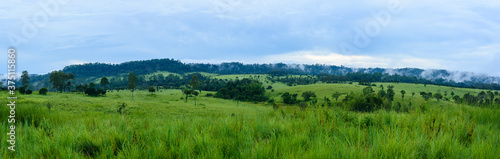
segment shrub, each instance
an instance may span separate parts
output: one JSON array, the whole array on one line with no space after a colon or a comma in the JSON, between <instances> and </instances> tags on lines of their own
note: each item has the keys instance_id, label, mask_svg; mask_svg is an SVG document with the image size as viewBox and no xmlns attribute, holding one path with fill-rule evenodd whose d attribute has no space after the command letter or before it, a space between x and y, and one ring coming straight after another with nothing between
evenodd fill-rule
<instances>
[{"instance_id":1,"label":"shrub","mask_svg":"<svg viewBox=\"0 0 500 159\"><path fill-rule=\"evenodd\" d=\"M212 97L214 95L212 93L208 93L204 96L208 97Z\"/></svg>"},{"instance_id":2,"label":"shrub","mask_svg":"<svg viewBox=\"0 0 500 159\"><path fill-rule=\"evenodd\" d=\"M27 95L32 94L32 90L28 89L27 91L26 89L26 94L29 94Z\"/></svg>"},{"instance_id":3,"label":"shrub","mask_svg":"<svg viewBox=\"0 0 500 159\"><path fill-rule=\"evenodd\" d=\"M19 88L19 93L24 94L26 93L26 87L23 86Z\"/></svg>"},{"instance_id":4,"label":"shrub","mask_svg":"<svg viewBox=\"0 0 500 159\"><path fill-rule=\"evenodd\" d=\"M42 88L39 90L39 94L42 95L47 95L48 89L46 88Z\"/></svg>"},{"instance_id":5,"label":"shrub","mask_svg":"<svg viewBox=\"0 0 500 159\"><path fill-rule=\"evenodd\" d=\"M316 98L316 96L314 92L310 91L306 91L302 93L302 97L304 98L304 101L308 101L312 99L310 98Z\"/></svg>"},{"instance_id":6,"label":"shrub","mask_svg":"<svg viewBox=\"0 0 500 159\"><path fill-rule=\"evenodd\" d=\"M150 86L148 89L149 92L153 93L157 90L152 86Z\"/></svg>"}]
</instances>

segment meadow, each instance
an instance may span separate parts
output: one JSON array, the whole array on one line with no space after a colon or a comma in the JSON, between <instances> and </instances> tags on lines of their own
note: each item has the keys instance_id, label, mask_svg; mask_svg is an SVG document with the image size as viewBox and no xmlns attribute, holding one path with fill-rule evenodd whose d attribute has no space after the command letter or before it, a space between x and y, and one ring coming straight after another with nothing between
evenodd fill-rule
<instances>
[{"instance_id":1,"label":"meadow","mask_svg":"<svg viewBox=\"0 0 500 159\"><path fill-rule=\"evenodd\" d=\"M331 94L337 91L342 93L359 92L366 87L355 84L322 84L290 86L280 83L271 84L262 79L264 86L272 85L274 91L267 90L266 94L276 101L279 107L276 111L270 103L239 102L204 96L213 92L203 91L196 99L198 105L194 105L194 97L189 97L187 103L181 90L173 89L163 89L159 92L135 91L133 100L128 90L108 92L106 96L92 97L83 94L50 92L46 95L39 95L36 91L30 95L18 95L16 110L16 152L9 151L7 117L9 109L5 106L0 107L0 137L1 143L0 158L498 158L500 154L500 107L479 107L457 104L451 101L424 100L418 93L422 91L455 93L460 96L468 92L476 94L482 90L416 84L374 83L378 85L393 85L396 93L393 105L398 102L409 107L407 112L383 109L372 112L355 112L347 110L336 103L332 106L310 105L303 111L295 105L283 104L280 97L284 92L297 93L308 91L316 92L318 103L323 103L324 96L331 99ZM218 78L231 79L248 77L251 75L229 75L223 76L213 75ZM6 99L8 92L1 92L0 99ZM404 101L401 97L400 90L406 90ZM375 92L382 88L374 87Z\"/></svg>"}]
</instances>

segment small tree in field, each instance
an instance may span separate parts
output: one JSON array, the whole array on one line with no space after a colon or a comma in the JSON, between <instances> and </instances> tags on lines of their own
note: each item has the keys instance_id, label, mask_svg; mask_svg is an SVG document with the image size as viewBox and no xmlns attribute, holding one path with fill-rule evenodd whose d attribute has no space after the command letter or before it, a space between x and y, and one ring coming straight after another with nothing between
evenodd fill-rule
<instances>
[{"instance_id":1,"label":"small tree in field","mask_svg":"<svg viewBox=\"0 0 500 159\"><path fill-rule=\"evenodd\" d=\"M335 98L337 102L339 97L340 97L341 93L339 93L338 91L332 94L332 98Z\"/></svg>"},{"instance_id":2,"label":"small tree in field","mask_svg":"<svg viewBox=\"0 0 500 159\"><path fill-rule=\"evenodd\" d=\"M444 97L443 96L441 93L436 93L432 96L435 98L439 101L440 100Z\"/></svg>"},{"instance_id":3,"label":"small tree in field","mask_svg":"<svg viewBox=\"0 0 500 159\"><path fill-rule=\"evenodd\" d=\"M195 105L196 107L196 98L199 94L199 92L195 90L193 90L192 94L194 95Z\"/></svg>"},{"instance_id":4,"label":"small tree in field","mask_svg":"<svg viewBox=\"0 0 500 159\"><path fill-rule=\"evenodd\" d=\"M183 92L183 94L187 95L186 96L185 100L186 98L186 101L187 103L188 97L191 93L192 95L192 90L190 89L184 89Z\"/></svg>"},{"instance_id":5,"label":"small tree in field","mask_svg":"<svg viewBox=\"0 0 500 159\"><path fill-rule=\"evenodd\" d=\"M312 99L310 98L316 98L316 96L314 92L310 91L306 91L302 93L302 97L304 98L304 101L308 101Z\"/></svg>"},{"instance_id":6,"label":"small tree in field","mask_svg":"<svg viewBox=\"0 0 500 159\"><path fill-rule=\"evenodd\" d=\"M412 97L414 97L415 93L416 92L412 92Z\"/></svg>"},{"instance_id":7,"label":"small tree in field","mask_svg":"<svg viewBox=\"0 0 500 159\"><path fill-rule=\"evenodd\" d=\"M404 101L404 96L406 92L407 91L401 90L402 98Z\"/></svg>"},{"instance_id":8,"label":"small tree in field","mask_svg":"<svg viewBox=\"0 0 500 159\"><path fill-rule=\"evenodd\" d=\"M133 93L136 87L136 83L137 85L138 80L137 76L135 76L134 72L131 72L128 77L128 83L127 88L131 90L132 94L132 100L133 98Z\"/></svg>"},{"instance_id":9,"label":"small tree in field","mask_svg":"<svg viewBox=\"0 0 500 159\"><path fill-rule=\"evenodd\" d=\"M150 86L148 90L149 92L153 93L157 90L152 86Z\"/></svg>"}]
</instances>

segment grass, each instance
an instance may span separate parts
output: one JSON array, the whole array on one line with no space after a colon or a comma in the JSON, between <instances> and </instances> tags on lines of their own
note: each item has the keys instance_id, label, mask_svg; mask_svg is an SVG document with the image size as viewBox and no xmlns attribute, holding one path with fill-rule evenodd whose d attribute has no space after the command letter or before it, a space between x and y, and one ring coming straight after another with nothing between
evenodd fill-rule
<instances>
[{"instance_id":1,"label":"grass","mask_svg":"<svg viewBox=\"0 0 500 159\"><path fill-rule=\"evenodd\" d=\"M163 90L152 95L145 91L135 91L133 101L129 91L109 92L103 97L91 97L80 94L56 93L51 92L47 95L20 95L17 101L16 114L16 151L13 153L8 150L7 135L0 135L1 145L0 158L493 158L500 156L500 112L498 108L483 108L460 105L446 101L424 101L417 92L429 90L434 93L438 88L443 92L452 88L428 85L401 84L382 83L385 87L394 85L396 102L407 103L411 101L413 105L408 112L403 113L390 110L380 110L370 113L361 113L348 111L336 106L330 107L310 106L303 112L296 106L289 106L279 102L280 109L274 110L270 104L239 102L203 96L209 91L203 91L197 98L198 105L194 107L194 101L191 96L186 103L181 90ZM290 87L280 83L268 84L263 80L265 86L272 85L275 92L266 92L277 101L281 101L280 94L287 92L300 94L305 91L315 91L321 104L324 95L331 99L331 94L336 91L343 93L359 92L365 87L354 84L320 84ZM0 134L6 134L8 130L7 117L8 107L0 107ZM479 90L455 88L454 93L460 96L467 92L478 92ZM240 78L244 75L223 75L215 78ZM116 110L125 102L125 113L121 114ZM401 100L400 89L407 90L405 100ZM7 93L3 91L0 98L6 99ZM52 105L50 113L46 106L47 102ZM412 90L418 94L411 98Z\"/></svg>"}]
</instances>

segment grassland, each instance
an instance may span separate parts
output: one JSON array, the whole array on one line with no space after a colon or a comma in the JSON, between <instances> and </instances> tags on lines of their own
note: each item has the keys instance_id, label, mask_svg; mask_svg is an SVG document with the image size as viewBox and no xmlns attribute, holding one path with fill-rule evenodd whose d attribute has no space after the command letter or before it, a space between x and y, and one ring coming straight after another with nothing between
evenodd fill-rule
<instances>
[{"instance_id":1,"label":"grassland","mask_svg":"<svg viewBox=\"0 0 500 159\"><path fill-rule=\"evenodd\" d=\"M359 92L365 87L354 84L317 84L291 87L281 83L266 83L262 75L261 80L265 86L271 85L275 91L267 91L270 97L275 99L281 107L275 111L269 103L250 103L219 99L205 96L209 92L203 91L197 98L197 106L191 96L186 103L180 90L163 90L154 94L144 91L135 91L133 100L129 91L109 92L104 97L91 97L81 94L59 93L50 92L45 96L35 92L31 95L20 95L17 101L16 114L17 127L16 132L16 150L13 154L7 148L7 117L9 109L5 106L0 107L0 136L1 143L0 158L158 158L498 158L500 154L500 111L499 107L489 108L482 108L456 104L448 101L425 101L417 94L421 91L446 91L461 95L468 92L475 94L481 90L444 87L429 85L376 83L376 85L395 85L395 102L406 104L413 102L409 112L399 112L392 110L380 110L369 113L352 112L338 106L327 107L309 106L304 112L296 106L292 106L281 103L280 95L285 92L299 93L306 91L315 91L320 104L325 96L331 99L331 94L336 91L343 93ZM251 75L213 75L217 78L231 79L247 77ZM118 107L125 102L127 111L121 114L117 112ZM406 91L405 100L401 99L400 89ZM0 99L6 99L7 92L2 92ZM53 106L49 112L47 102ZM411 92L417 93L412 98ZM376 92L381 87L375 87Z\"/></svg>"}]
</instances>

